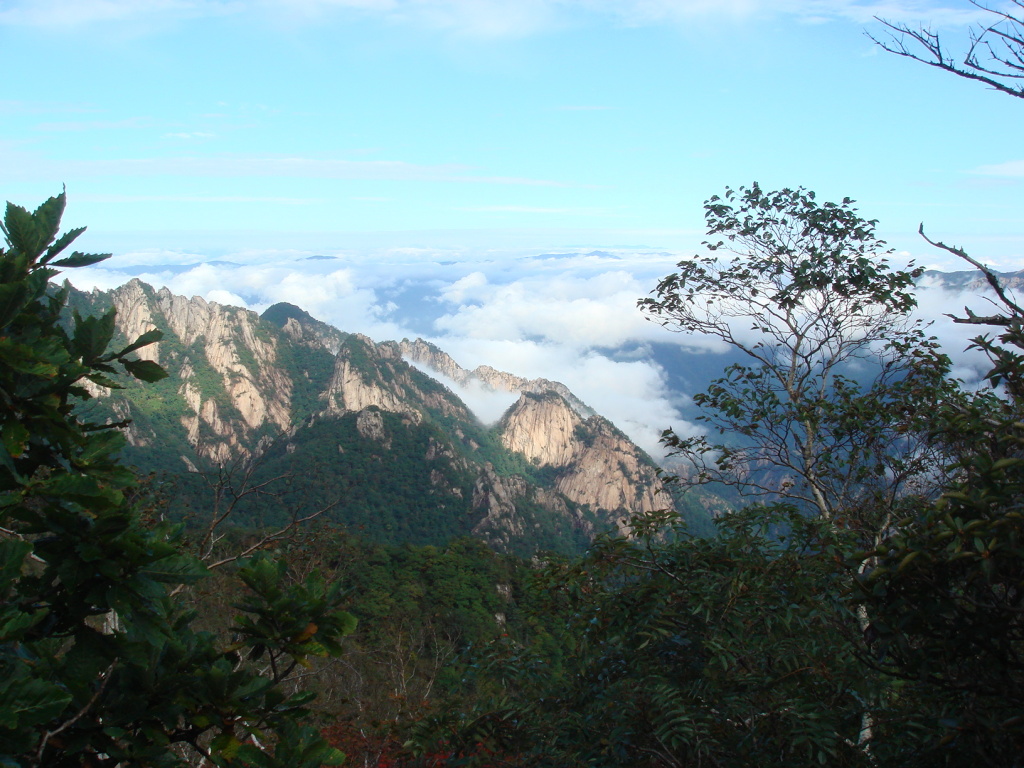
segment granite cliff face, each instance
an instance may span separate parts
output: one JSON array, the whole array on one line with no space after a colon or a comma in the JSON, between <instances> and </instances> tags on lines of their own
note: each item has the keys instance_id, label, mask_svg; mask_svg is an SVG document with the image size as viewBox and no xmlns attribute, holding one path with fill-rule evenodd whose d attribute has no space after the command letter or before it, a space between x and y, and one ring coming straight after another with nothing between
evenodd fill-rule
<instances>
[{"instance_id":1,"label":"granite cliff face","mask_svg":"<svg viewBox=\"0 0 1024 768\"><path fill-rule=\"evenodd\" d=\"M132 339L154 328L164 331L165 339L142 350L141 355L162 364L177 384L179 419L187 434L187 441L198 457L224 464L236 457L252 455L259 436L268 426L280 432L291 427L292 380L278 365L278 339L268 333L256 313L199 299L174 296L165 288L158 292L136 279L110 292L109 300L117 311L116 328L125 339ZM158 435L136 435L135 440L158 439ZM126 405L131 415L135 410L130 399Z\"/></svg>"},{"instance_id":2,"label":"granite cliff face","mask_svg":"<svg viewBox=\"0 0 1024 768\"><path fill-rule=\"evenodd\" d=\"M403 361L395 343L376 344L364 335L351 335L341 344L337 353L334 374L324 396L325 412L331 414L359 411L372 406L384 411L406 414L418 422L424 411L440 413L449 418L472 422L473 416L463 403L451 392Z\"/></svg>"},{"instance_id":3,"label":"granite cliff face","mask_svg":"<svg viewBox=\"0 0 1024 768\"><path fill-rule=\"evenodd\" d=\"M560 384L542 379L529 380L485 366L467 372L441 350L420 340L380 343L327 326L292 305L274 305L261 317L247 310L176 296L134 280L111 292L75 295L78 311L117 308L117 331L126 340L157 327L165 337L143 353L165 367L170 377L155 384L97 393L90 406L112 418L133 418L128 434L130 459L141 467L181 474L180 502L184 510L202 510L206 502L187 478L204 469L256 461L258 472L284 485L274 508L261 501L252 509L253 520L304 511L309 505L327 505L336 520L384 540L440 543L456 535L474 535L501 549L526 553L543 547L577 550L600 531L619 526L631 514L670 505L650 460L611 425ZM427 367L460 384L475 380L494 389L521 394L496 427L484 427L453 392L422 370Z\"/></svg>"},{"instance_id":4,"label":"granite cliff face","mask_svg":"<svg viewBox=\"0 0 1024 768\"><path fill-rule=\"evenodd\" d=\"M403 340L399 345L402 355L464 386L475 380L494 390L518 393L521 397L506 413L497 426L501 441L507 449L523 456L535 466L556 469L554 489L571 501L598 511L624 533L627 527L623 521L630 516L672 506L672 501L664 492L654 464L642 451L608 421L597 414L562 384L545 379L526 379L485 365L469 371L458 365L449 355L430 343L418 338L414 341Z\"/></svg>"},{"instance_id":5,"label":"granite cliff face","mask_svg":"<svg viewBox=\"0 0 1024 768\"><path fill-rule=\"evenodd\" d=\"M672 503L650 459L607 420L596 414L584 419L557 392L549 391L539 395L525 391L497 426L504 447L524 456L534 464L558 470L553 487L571 501L607 513L620 532L628 533L628 516L671 507Z\"/></svg>"}]
</instances>

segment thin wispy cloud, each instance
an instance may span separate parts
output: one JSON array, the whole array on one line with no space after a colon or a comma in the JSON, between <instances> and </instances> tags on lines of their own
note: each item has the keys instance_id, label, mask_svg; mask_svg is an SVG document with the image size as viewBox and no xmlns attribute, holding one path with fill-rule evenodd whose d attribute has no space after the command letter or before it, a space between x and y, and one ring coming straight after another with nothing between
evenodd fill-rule
<instances>
[{"instance_id":1,"label":"thin wispy cloud","mask_svg":"<svg viewBox=\"0 0 1024 768\"><path fill-rule=\"evenodd\" d=\"M173 17L205 17L243 11L253 7L253 3L197 0L13 0L0 9L0 24L46 27L69 28L99 23L126 22Z\"/></svg>"},{"instance_id":2,"label":"thin wispy cloud","mask_svg":"<svg viewBox=\"0 0 1024 768\"><path fill-rule=\"evenodd\" d=\"M809 22L819 22L837 19L851 20L860 23L869 23L877 17L909 23L922 23L940 26L969 24L984 16L978 9L931 0L880 0L876 2L861 2L857 0L637 0L623 3L616 0L580 0L580 4L592 10L617 17L624 23L631 26L643 26L662 23L687 23L699 18L747 19L752 17L791 16Z\"/></svg>"},{"instance_id":3,"label":"thin wispy cloud","mask_svg":"<svg viewBox=\"0 0 1024 768\"><path fill-rule=\"evenodd\" d=\"M485 206L473 206L456 208L458 210L473 212L516 213L523 213L589 215L608 215L607 210L595 208L527 206L521 205L487 205Z\"/></svg>"},{"instance_id":4,"label":"thin wispy cloud","mask_svg":"<svg viewBox=\"0 0 1024 768\"><path fill-rule=\"evenodd\" d=\"M977 175L998 177L1017 178L1024 177L1024 160L1014 160L1001 163L979 166L970 172Z\"/></svg>"},{"instance_id":5,"label":"thin wispy cloud","mask_svg":"<svg viewBox=\"0 0 1024 768\"><path fill-rule=\"evenodd\" d=\"M572 182L524 177L485 175L470 172L479 169L457 164L419 164L400 161L374 160L352 160L300 157L258 157L187 156L155 158L130 158L103 160L80 160L60 163L61 172L98 176L152 177L166 176L240 178L255 177L442 182L566 188L587 186Z\"/></svg>"},{"instance_id":6,"label":"thin wispy cloud","mask_svg":"<svg viewBox=\"0 0 1024 768\"><path fill-rule=\"evenodd\" d=\"M36 125L36 130L42 131L63 132L126 130L152 127L154 121L147 117L130 117L118 120L74 121L48 122Z\"/></svg>"},{"instance_id":7,"label":"thin wispy cloud","mask_svg":"<svg viewBox=\"0 0 1024 768\"><path fill-rule=\"evenodd\" d=\"M305 205L321 203L323 199L274 196L191 195L134 195L112 194L86 194L77 196L81 202L112 203L167 202L192 203L269 203L289 205Z\"/></svg>"},{"instance_id":8,"label":"thin wispy cloud","mask_svg":"<svg viewBox=\"0 0 1024 768\"><path fill-rule=\"evenodd\" d=\"M26 100L0 100L0 115L33 115L71 113L71 114L92 113L98 111L96 107L89 105L65 102L30 101Z\"/></svg>"},{"instance_id":9,"label":"thin wispy cloud","mask_svg":"<svg viewBox=\"0 0 1024 768\"><path fill-rule=\"evenodd\" d=\"M610 17L623 26L645 26L669 23L691 23L702 18L734 20L785 15L809 21L844 19L868 24L876 17L911 23L919 22L941 26L969 24L981 17L979 10L954 4L924 0L882 0L862 3L857 0L515 0L317 0L13 0L0 10L0 25L27 25L41 27L68 27L117 22L143 23L171 19L190 19L214 16L263 15L295 25L323 22L324 18L339 14L356 14L463 36L483 38L522 37L569 25L586 16Z\"/></svg>"}]
</instances>

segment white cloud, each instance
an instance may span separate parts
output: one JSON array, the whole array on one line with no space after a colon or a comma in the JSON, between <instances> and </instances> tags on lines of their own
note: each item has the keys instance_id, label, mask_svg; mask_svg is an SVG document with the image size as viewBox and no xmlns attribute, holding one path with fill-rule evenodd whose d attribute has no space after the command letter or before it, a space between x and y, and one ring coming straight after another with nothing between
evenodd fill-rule
<instances>
[{"instance_id":1,"label":"white cloud","mask_svg":"<svg viewBox=\"0 0 1024 768\"><path fill-rule=\"evenodd\" d=\"M986 357L977 350L970 350L971 340L981 335L992 333L992 329L968 324L956 323L946 315L951 314L962 317L966 315L965 306L980 315L999 312L987 291L952 291L944 289L933 283L923 283L917 291L918 309L914 316L933 323L928 329L929 334L935 336L942 349L950 358L954 367L954 376L962 379L970 386L976 386L985 372L991 367Z\"/></svg>"},{"instance_id":2,"label":"white cloud","mask_svg":"<svg viewBox=\"0 0 1024 768\"><path fill-rule=\"evenodd\" d=\"M227 252L219 264L193 253L146 251L118 255L99 268L72 271L69 275L78 287L109 289L133 276L183 295L248 307L258 312L275 302L288 301L345 331L363 333L377 340L424 336L440 346L468 369L484 364L530 378L541 377L561 381L655 456L659 453L657 437L666 426L689 429L678 410L683 400L668 388L663 371L648 358L618 360L599 350L634 341L667 336L637 312L634 301L676 258L669 254L631 254L629 273L616 253L553 254L493 253L479 254L437 253L420 249L394 249L382 252L339 254L337 259L308 260L309 253L290 251ZM479 387L458 389L447 382L484 421L494 421L512 401L508 395L491 393ZM416 328L402 321L403 290L411 290L427 301L416 309L433 309L440 320L430 333L428 317ZM188 265L164 269L160 265Z\"/></svg>"},{"instance_id":3,"label":"white cloud","mask_svg":"<svg viewBox=\"0 0 1024 768\"><path fill-rule=\"evenodd\" d=\"M228 306L245 306L245 301L241 297L229 291L218 289L213 289L206 292L205 298L209 301Z\"/></svg>"},{"instance_id":4,"label":"white cloud","mask_svg":"<svg viewBox=\"0 0 1024 768\"><path fill-rule=\"evenodd\" d=\"M479 339L512 340L527 338L542 339L578 349L615 348L634 341L666 340L664 330L646 320L636 307L636 301L648 291L651 284L622 269L606 269L594 275L583 276L569 272L572 265L561 263L556 274L536 274L504 283L493 283L481 272L476 272L455 282L439 293L446 302L459 305L435 321L437 330L448 335ZM677 343L704 349L721 349L719 342L700 338L676 336L671 339Z\"/></svg>"},{"instance_id":5,"label":"white cloud","mask_svg":"<svg viewBox=\"0 0 1024 768\"><path fill-rule=\"evenodd\" d=\"M579 397L607 417L652 455L660 456L658 437L667 426L688 434L696 428L683 417L689 399L669 386L666 374L652 358L649 344L671 343L694 352L723 351L720 343L668 332L644 319L634 304L676 263L677 255L664 253L610 252L544 254L517 252L443 252L411 248L354 252L316 251L336 258L309 260L311 252L290 250L229 252L217 264L198 254L148 251L117 255L107 263L112 269L71 270L68 275L78 287L109 289L135 275L155 285L167 285L173 292L261 310L275 302L288 301L345 331L364 333L377 341L422 336L437 344L468 370L484 364L529 378L542 377L563 382ZM963 352L979 329L953 323L941 314L968 305L980 313L986 310L983 297L949 292L927 283L918 292L920 317L936 320L931 329L955 363L956 374L977 383L985 362L978 354ZM510 396L447 383L485 421L494 421L511 401ZM706 370L716 360L704 358L699 368Z\"/></svg>"},{"instance_id":6,"label":"white cloud","mask_svg":"<svg viewBox=\"0 0 1024 768\"><path fill-rule=\"evenodd\" d=\"M655 457L664 456L658 440L662 430L671 425L684 434L693 433L695 426L683 418L680 409L687 399L670 390L660 368L650 360L618 362L598 352L547 341L506 339L498 340L443 336L430 339L464 367L471 368L484 364L529 378L545 378L563 383L582 400L611 421L642 448Z\"/></svg>"},{"instance_id":7,"label":"white cloud","mask_svg":"<svg viewBox=\"0 0 1024 768\"><path fill-rule=\"evenodd\" d=\"M488 425L496 423L501 417L518 399L518 395L510 392L493 390L483 384L478 380L472 379L464 386L447 377L433 370L410 361L411 364L420 369L446 386L454 392L480 420L483 424Z\"/></svg>"},{"instance_id":8,"label":"white cloud","mask_svg":"<svg viewBox=\"0 0 1024 768\"><path fill-rule=\"evenodd\" d=\"M972 173L980 175L1016 178L1024 177L1024 160L1016 160L995 164L984 165L971 170Z\"/></svg>"},{"instance_id":9,"label":"white cloud","mask_svg":"<svg viewBox=\"0 0 1024 768\"><path fill-rule=\"evenodd\" d=\"M459 279L442 289L438 295L445 301L460 304L468 300L478 299L486 293L489 288L487 277L481 271L476 271Z\"/></svg>"}]
</instances>

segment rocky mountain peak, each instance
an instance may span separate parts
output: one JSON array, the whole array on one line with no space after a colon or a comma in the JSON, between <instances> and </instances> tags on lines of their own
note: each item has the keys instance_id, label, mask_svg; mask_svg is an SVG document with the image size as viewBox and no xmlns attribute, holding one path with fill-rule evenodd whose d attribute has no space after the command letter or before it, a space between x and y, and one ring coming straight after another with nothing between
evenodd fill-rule
<instances>
[{"instance_id":1,"label":"rocky mountain peak","mask_svg":"<svg viewBox=\"0 0 1024 768\"><path fill-rule=\"evenodd\" d=\"M500 549L524 552L533 545L576 547L610 525L620 526L632 514L666 506L654 465L635 445L558 382L520 377L485 365L469 371L427 341L380 342L330 327L293 305L277 304L262 314L152 288L135 279L110 292L75 296L81 310L117 308L117 330L127 340L156 327L166 336L146 352L168 370L169 378L148 387L137 386L103 395L109 418L134 419L128 439L138 466L183 472L257 459L272 477L302 477L292 486L297 508L340 494L339 521L372 530L388 521L378 534L399 530L421 542L452 535L476 535ZM449 388L410 361L460 385L472 383L520 395L495 427L483 426Z\"/></svg>"},{"instance_id":2,"label":"rocky mountain peak","mask_svg":"<svg viewBox=\"0 0 1024 768\"><path fill-rule=\"evenodd\" d=\"M418 423L427 412L437 412L449 418L470 421L475 419L462 402L448 389L405 362L394 342L376 343L362 334L349 334L342 344L337 355L334 374L324 396L325 412L334 415L363 410L371 406L384 411L406 414Z\"/></svg>"},{"instance_id":3,"label":"rocky mountain peak","mask_svg":"<svg viewBox=\"0 0 1024 768\"><path fill-rule=\"evenodd\" d=\"M187 431L189 442L199 455L218 461L226 461L237 455L250 453L250 437L269 423L281 431L290 428L292 383L279 367L277 340L265 331L257 315L249 310L208 302L201 297L188 298L172 294L166 287L157 292L136 278L111 291L111 301L117 312L117 331L127 339L134 339L143 332L156 328L164 331L165 339L139 351L162 364L179 383L178 394L183 406L180 421Z\"/></svg>"},{"instance_id":4,"label":"rocky mountain peak","mask_svg":"<svg viewBox=\"0 0 1024 768\"><path fill-rule=\"evenodd\" d=\"M262 313L261 319L280 329L295 342L312 347L321 347L334 355L338 354L342 343L347 334L313 317L308 313L295 305L285 302L281 302L271 306Z\"/></svg>"},{"instance_id":5,"label":"rocky mountain peak","mask_svg":"<svg viewBox=\"0 0 1024 768\"><path fill-rule=\"evenodd\" d=\"M524 392L498 424L500 438L505 447L522 455L538 466L558 469L554 488L576 504L587 505L609 517L623 533L628 532L625 520L630 516L673 506L653 463L641 450L607 420L596 414L583 419L558 392L548 391L542 394Z\"/></svg>"}]
</instances>

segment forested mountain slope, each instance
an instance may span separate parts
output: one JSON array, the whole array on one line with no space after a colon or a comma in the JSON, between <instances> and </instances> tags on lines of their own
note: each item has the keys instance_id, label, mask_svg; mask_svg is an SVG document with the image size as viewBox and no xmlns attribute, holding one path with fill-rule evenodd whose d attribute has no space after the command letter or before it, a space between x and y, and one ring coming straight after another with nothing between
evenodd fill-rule
<instances>
[{"instance_id":1,"label":"forested mountain slope","mask_svg":"<svg viewBox=\"0 0 1024 768\"><path fill-rule=\"evenodd\" d=\"M386 542L441 543L461 535L474 535L502 550L527 554L543 547L576 552L602 530L623 529L628 516L673 505L650 458L617 429L557 382L525 379L489 368L467 373L439 349L420 341L378 342L325 325L293 305L277 304L260 316L248 310L177 296L135 280L109 292L73 293L72 307L84 315L116 306L118 334L128 338L157 327L165 337L145 352L169 371L169 378L152 385L100 391L90 404L93 419L130 419L128 459L144 471L157 471L173 479L170 502L175 512L201 522L211 503L210 471L219 470L222 485L244 495L234 518L248 525L273 524L320 510L364 536ZM406 359L455 379L472 375L488 387L519 393L519 398L494 427L485 427L453 392ZM246 493L239 480L246 466L256 466L246 480L250 489L278 477L260 493ZM694 501L691 515L704 516L703 507Z\"/></svg>"}]
</instances>

